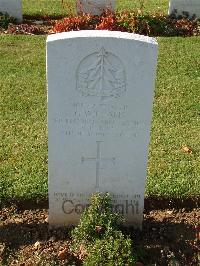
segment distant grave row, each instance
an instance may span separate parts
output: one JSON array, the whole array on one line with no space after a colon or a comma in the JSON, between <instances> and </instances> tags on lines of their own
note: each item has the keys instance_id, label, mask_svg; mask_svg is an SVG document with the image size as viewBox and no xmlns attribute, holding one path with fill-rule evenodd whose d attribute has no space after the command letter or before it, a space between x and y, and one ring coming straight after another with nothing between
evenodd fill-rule
<instances>
[{"instance_id":1,"label":"distant grave row","mask_svg":"<svg viewBox=\"0 0 200 266\"><path fill-rule=\"evenodd\" d=\"M173 14L178 16L183 15L188 15L188 17L200 17L200 0L170 0L169 3L169 9L168 14L171 15ZM100 15L105 9L115 10L115 0L78 0L77 5L77 10L78 12L82 11L86 13L91 13L96 15Z\"/></svg>"},{"instance_id":2,"label":"distant grave row","mask_svg":"<svg viewBox=\"0 0 200 266\"><path fill-rule=\"evenodd\" d=\"M192 18L200 18L200 0L170 0L169 9L168 14L171 15L180 16L184 16Z\"/></svg>"},{"instance_id":3,"label":"distant grave row","mask_svg":"<svg viewBox=\"0 0 200 266\"><path fill-rule=\"evenodd\" d=\"M195 17L199 18L200 16L200 0L170 0L169 6L169 10L168 14L171 15L177 15L175 16L184 15L190 17ZM80 13L81 11L86 13L90 13L96 15L100 15L103 11L107 9L114 10L115 8L115 0L77 0L77 12ZM0 12L6 12L10 15L16 18L20 23L22 20L22 1L20 0L0 0Z\"/></svg>"}]
</instances>

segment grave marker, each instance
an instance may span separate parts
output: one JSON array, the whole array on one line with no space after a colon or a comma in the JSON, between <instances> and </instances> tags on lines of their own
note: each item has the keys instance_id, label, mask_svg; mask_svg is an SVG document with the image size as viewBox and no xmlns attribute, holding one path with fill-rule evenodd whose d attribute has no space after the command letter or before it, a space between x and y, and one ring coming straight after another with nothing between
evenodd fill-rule
<instances>
[{"instance_id":1,"label":"grave marker","mask_svg":"<svg viewBox=\"0 0 200 266\"><path fill-rule=\"evenodd\" d=\"M101 15L105 10L109 10L114 11L115 7L115 0L78 0L77 3L77 13L83 12L86 13L90 13L94 15Z\"/></svg>"},{"instance_id":2,"label":"grave marker","mask_svg":"<svg viewBox=\"0 0 200 266\"><path fill-rule=\"evenodd\" d=\"M88 200L93 192L109 192L111 196L114 210L122 213L126 219L126 224L141 228L143 218L144 198L148 150L152 111L153 95L157 56L157 44L155 39L139 35L119 32L99 31L76 31L48 36L47 43L48 107L49 179L49 224L53 226L74 225L78 223L80 215L88 204Z\"/></svg>"},{"instance_id":3,"label":"grave marker","mask_svg":"<svg viewBox=\"0 0 200 266\"><path fill-rule=\"evenodd\" d=\"M22 5L21 0L0 0L0 12L4 13L8 13L11 16L15 18L20 22L22 21Z\"/></svg>"},{"instance_id":4,"label":"grave marker","mask_svg":"<svg viewBox=\"0 0 200 266\"><path fill-rule=\"evenodd\" d=\"M174 14L177 16L185 16L188 14L190 18L194 16L194 17L199 18L200 18L200 0L170 0L169 7L168 15L169 14L170 15Z\"/></svg>"}]
</instances>

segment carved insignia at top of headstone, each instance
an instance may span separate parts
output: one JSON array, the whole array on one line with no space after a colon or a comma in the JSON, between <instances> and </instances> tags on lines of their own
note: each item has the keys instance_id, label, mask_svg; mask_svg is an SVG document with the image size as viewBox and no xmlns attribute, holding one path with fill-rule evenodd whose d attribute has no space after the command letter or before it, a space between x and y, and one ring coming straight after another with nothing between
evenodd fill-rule
<instances>
[{"instance_id":1,"label":"carved insignia at top of headstone","mask_svg":"<svg viewBox=\"0 0 200 266\"><path fill-rule=\"evenodd\" d=\"M101 97L101 99L108 97L119 97L125 92L126 88L126 84L125 69L121 60L115 55L107 51L102 47L100 51L87 56L81 61L78 67L76 75L76 82L77 80L76 89L84 96L92 96Z\"/></svg>"}]
</instances>

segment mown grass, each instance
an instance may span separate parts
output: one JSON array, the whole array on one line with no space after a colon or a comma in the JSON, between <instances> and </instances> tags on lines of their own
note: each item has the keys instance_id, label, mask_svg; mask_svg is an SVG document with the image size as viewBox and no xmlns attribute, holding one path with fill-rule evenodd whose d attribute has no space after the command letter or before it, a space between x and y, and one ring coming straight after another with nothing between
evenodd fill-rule
<instances>
[{"instance_id":1,"label":"mown grass","mask_svg":"<svg viewBox=\"0 0 200 266\"><path fill-rule=\"evenodd\" d=\"M45 36L0 36L0 70L1 76L0 83L1 105L2 109L1 114L1 148L0 157L1 177L0 182L2 199L7 201L13 198L33 199L47 197L47 131L46 118L47 114L46 97L45 64ZM148 180L146 194L155 196L182 197L198 196L200 189L200 149L199 145L200 133L200 96L199 92L200 84L200 54L198 37L180 38L159 38L159 56L151 138L148 171ZM182 145L190 145L194 152L190 155L180 150Z\"/></svg>"},{"instance_id":2,"label":"mown grass","mask_svg":"<svg viewBox=\"0 0 200 266\"><path fill-rule=\"evenodd\" d=\"M169 3L169 1L167 0L118 0L117 3L117 7L119 10L130 9L143 9L143 11L148 12L160 12L165 13L167 14Z\"/></svg>"},{"instance_id":3,"label":"mown grass","mask_svg":"<svg viewBox=\"0 0 200 266\"><path fill-rule=\"evenodd\" d=\"M1 36L0 41L0 69L1 75L0 84L2 113L1 111L2 144L0 156L1 160L1 166L2 178L0 183L3 187L3 198L22 197L26 198L39 197L43 196L47 194L47 147L46 124L46 98L45 75L45 58L44 37L10 36Z\"/></svg>"},{"instance_id":4,"label":"mown grass","mask_svg":"<svg viewBox=\"0 0 200 266\"><path fill-rule=\"evenodd\" d=\"M70 13L75 12L75 1L73 0L26 0L22 0L23 15L34 16L63 16Z\"/></svg>"},{"instance_id":5,"label":"mown grass","mask_svg":"<svg viewBox=\"0 0 200 266\"><path fill-rule=\"evenodd\" d=\"M157 195L174 197L178 196L182 197L199 195L200 187L200 95L199 91L200 85L200 52L199 48L200 38L196 37L190 38L159 38L159 54L156 89L154 104L153 120L152 129L150 151L149 158L147 195ZM194 149L192 154L185 153L180 149L184 144Z\"/></svg>"},{"instance_id":6,"label":"mown grass","mask_svg":"<svg viewBox=\"0 0 200 266\"><path fill-rule=\"evenodd\" d=\"M26 15L31 15L33 16L38 15L45 16L43 15L54 16L62 16L68 14L72 12L75 12L75 8L76 0L26 0L22 0L23 10L23 14ZM139 9L143 6L145 12L162 12L167 13L169 0L118 0L117 3L117 9L121 10L128 9Z\"/></svg>"}]
</instances>

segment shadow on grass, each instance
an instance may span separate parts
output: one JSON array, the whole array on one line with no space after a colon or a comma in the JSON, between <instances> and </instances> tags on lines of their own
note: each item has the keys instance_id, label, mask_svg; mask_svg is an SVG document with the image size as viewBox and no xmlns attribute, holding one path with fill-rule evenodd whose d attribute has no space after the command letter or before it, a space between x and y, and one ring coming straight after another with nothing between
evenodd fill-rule
<instances>
[{"instance_id":1,"label":"shadow on grass","mask_svg":"<svg viewBox=\"0 0 200 266\"><path fill-rule=\"evenodd\" d=\"M48 15L47 13L47 15L39 13L38 14L36 13L37 14L33 14L31 15L25 14L23 15L23 19L24 21L27 20L45 21L52 20L56 20L61 19L67 16L66 14L60 15L58 15L54 14L56 15L51 14L53 15Z\"/></svg>"},{"instance_id":2,"label":"shadow on grass","mask_svg":"<svg viewBox=\"0 0 200 266\"><path fill-rule=\"evenodd\" d=\"M178 198L163 197L155 196L145 197L144 206L145 212L148 212L152 210L159 210L170 209L174 209L178 210L184 208L188 210L191 210L195 208L199 208L200 206L200 197L196 197Z\"/></svg>"},{"instance_id":3,"label":"shadow on grass","mask_svg":"<svg viewBox=\"0 0 200 266\"><path fill-rule=\"evenodd\" d=\"M147 213L152 210L177 209L175 210L178 210L184 208L187 210L191 210L195 208L199 208L200 206L200 197L177 198L162 197L154 196L150 196L152 197L146 197L144 201L144 212ZM4 206L8 207L14 205L19 209L22 210L31 209L29 210L40 209L47 209L48 207L48 198L44 197L32 198L33 199L15 198L11 198L7 197L6 200L4 196L4 200L0 203L0 208L4 207Z\"/></svg>"}]
</instances>

